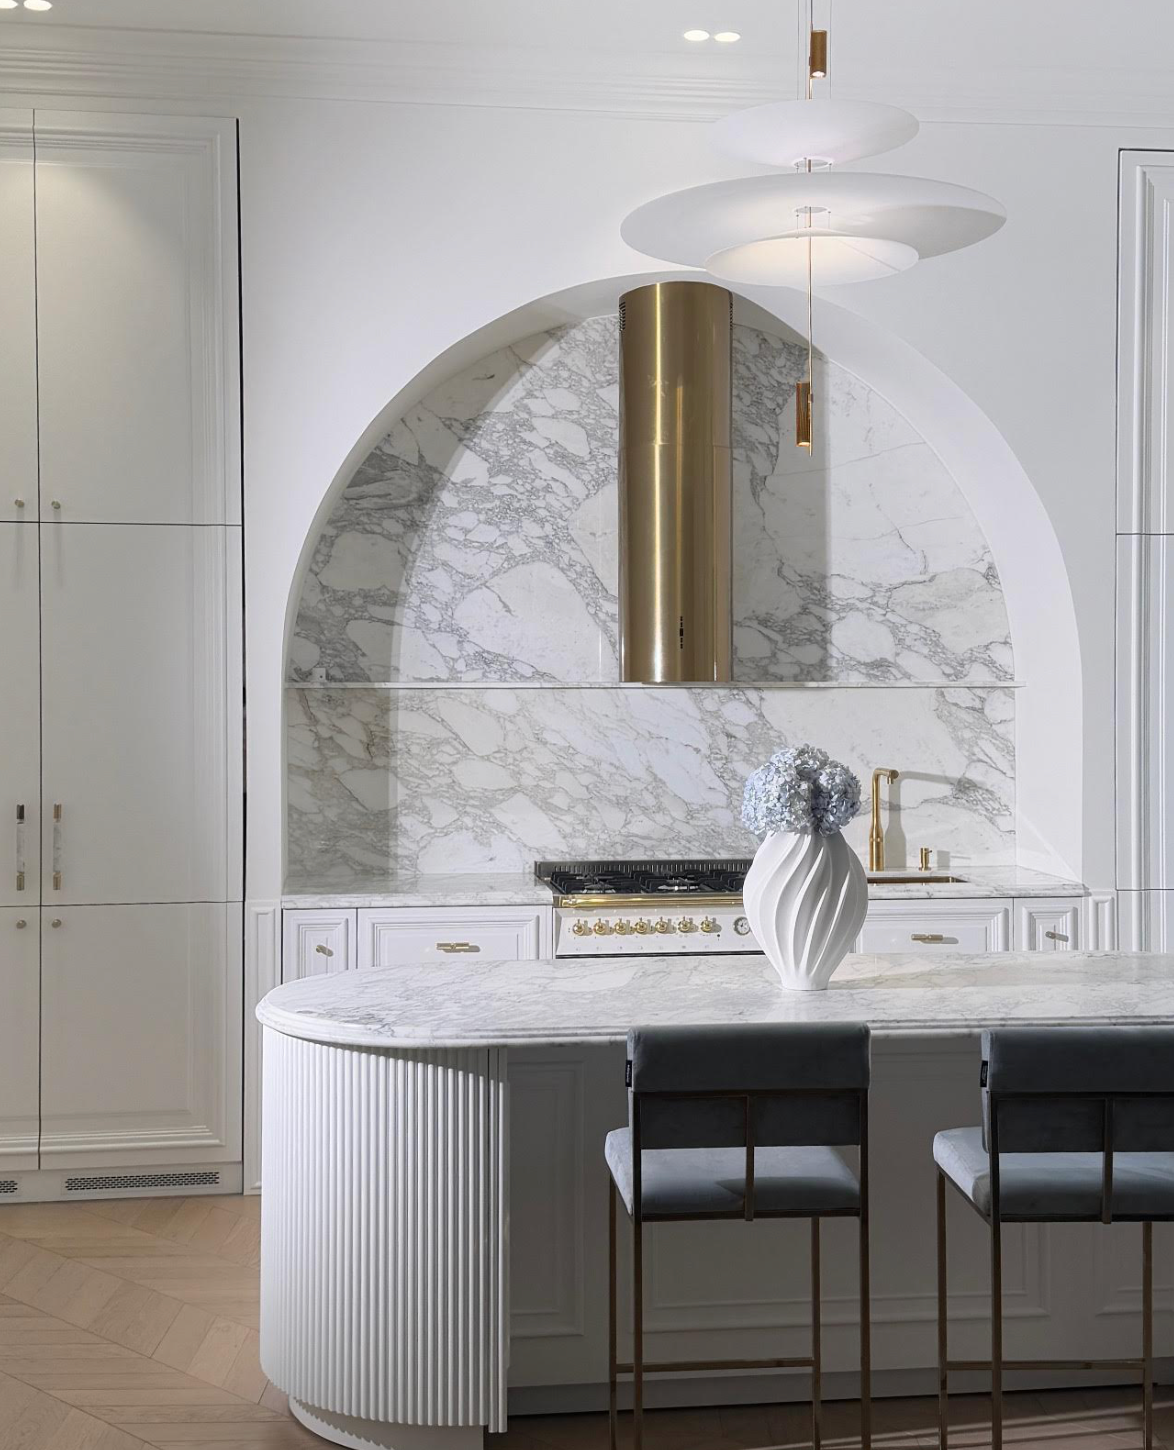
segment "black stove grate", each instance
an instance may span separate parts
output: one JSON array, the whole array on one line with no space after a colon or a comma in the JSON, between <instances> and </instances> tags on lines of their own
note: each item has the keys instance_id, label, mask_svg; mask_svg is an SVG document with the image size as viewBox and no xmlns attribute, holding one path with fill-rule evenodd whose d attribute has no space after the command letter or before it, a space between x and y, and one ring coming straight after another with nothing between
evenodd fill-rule
<instances>
[{"instance_id":1,"label":"black stove grate","mask_svg":"<svg viewBox=\"0 0 1174 1450\"><path fill-rule=\"evenodd\" d=\"M536 876L560 896L660 896L662 897L740 894L750 862L750 858L732 858L719 860L539 862L535 867Z\"/></svg>"}]
</instances>

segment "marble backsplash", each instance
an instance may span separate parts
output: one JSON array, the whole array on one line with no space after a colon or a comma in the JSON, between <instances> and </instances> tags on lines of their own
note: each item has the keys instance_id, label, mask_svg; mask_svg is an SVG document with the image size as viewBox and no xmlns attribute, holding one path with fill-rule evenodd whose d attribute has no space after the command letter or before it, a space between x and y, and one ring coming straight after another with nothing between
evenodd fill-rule
<instances>
[{"instance_id":1,"label":"marble backsplash","mask_svg":"<svg viewBox=\"0 0 1174 1450\"><path fill-rule=\"evenodd\" d=\"M359 468L315 546L298 611L289 664L291 680L360 681L611 683L617 674L617 323L608 316L554 329L493 353L439 386L400 419ZM795 342L741 325L734 335L734 565L735 677L748 682L790 681L987 683L1010 680L1014 673L1007 618L995 564L972 512L934 451L875 389L833 363L816 358L817 435L811 455L793 447L793 387L806 355Z\"/></svg>"},{"instance_id":2,"label":"marble backsplash","mask_svg":"<svg viewBox=\"0 0 1174 1450\"><path fill-rule=\"evenodd\" d=\"M903 773L888 795L889 866L916 860L918 846L931 846L943 862L1008 862L1014 859L1014 692L1011 688L725 689L422 688L360 689L288 689L289 873L298 881L351 881L391 870L456 871L527 870L536 858L751 854L755 843L738 821L742 784L749 771L782 745L811 740L850 764L865 781L874 766L893 766ZM849 839L864 854L868 823L864 814L849 827Z\"/></svg>"}]
</instances>

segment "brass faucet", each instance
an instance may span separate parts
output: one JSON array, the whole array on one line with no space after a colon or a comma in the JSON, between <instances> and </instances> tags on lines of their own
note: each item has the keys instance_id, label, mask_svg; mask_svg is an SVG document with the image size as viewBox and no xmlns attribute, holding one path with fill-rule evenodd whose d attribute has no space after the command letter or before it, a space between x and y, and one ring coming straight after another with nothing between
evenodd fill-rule
<instances>
[{"instance_id":1,"label":"brass faucet","mask_svg":"<svg viewBox=\"0 0 1174 1450\"><path fill-rule=\"evenodd\" d=\"M899 772L894 769L879 768L874 770L872 777L871 798L871 825L869 835L869 871L880 872L885 869L885 843L880 810L880 783L882 779L891 784L898 779Z\"/></svg>"}]
</instances>

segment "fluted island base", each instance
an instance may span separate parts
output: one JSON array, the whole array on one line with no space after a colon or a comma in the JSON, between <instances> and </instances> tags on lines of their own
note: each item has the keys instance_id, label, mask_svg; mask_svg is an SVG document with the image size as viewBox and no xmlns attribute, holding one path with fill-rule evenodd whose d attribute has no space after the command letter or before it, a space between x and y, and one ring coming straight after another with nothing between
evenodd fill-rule
<instances>
[{"instance_id":1,"label":"fluted island base","mask_svg":"<svg viewBox=\"0 0 1174 1450\"><path fill-rule=\"evenodd\" d=\"M320 1437L353 1450L482 1450L483 1430L479 1427L426 1427L383 1423L319 1411L292 1399L288 1402L291 1414L301 1423Z\"/></svg>"},{"instance_id":2,"label":"fluted island base","mask_svg":"<svg viewBox=\"0 0 1174 1450\"><path fill-rule=\"evenodd\" d=\"M309 1041L265 1028L260 1362L269 1378L289 1395L293 1413L314 1432L337 1444L385 1450L474 1450L484 1430L505 1430L506 1291L505 1052L497 1048L393 1050Z\"/></svg>"}]
</instances>

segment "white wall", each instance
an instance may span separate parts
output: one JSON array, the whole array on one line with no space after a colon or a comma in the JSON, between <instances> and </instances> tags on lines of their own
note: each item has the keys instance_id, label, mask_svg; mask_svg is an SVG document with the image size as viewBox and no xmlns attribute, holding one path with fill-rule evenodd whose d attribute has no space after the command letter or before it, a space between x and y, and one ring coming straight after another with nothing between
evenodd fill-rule
<instances>
[{"instance_id":1,"label":"white wall","mask_svg":"<svg viewBox=\"0 0 1174 1450\"><path fill-rule=\"evenodd\" d=\"M290 584L321 496L372 419L436 354L476 328L534 298L598 277L637 271L645 265L618 240L618 222L628 209L654 193L720 175L700 124L567 113L324 102L269 102L241 109L249 620L250 897L269 897L281 887L281 641ZM912 145L886 159L890 168L934 174L990 191L1006 204L1010 219L1002 233L973 250L934 260L897 279L839 292L834 301L902 337L958 385L1004 434L1051 516L1071 582L1080 634L1084 720L1083 780L1079 747L1048 750L1046 714L1020 764L1039 781L1034 825L1046 846L1096 887L1113 884L1111 813L1116 173L1118 146L1174 144L1174 133L1060 125L930 124ZM1035 626L1045 650L1051 614L1064 604L1041 589ZM1072 710L1059 693L1053 705L1059 741ZM1085 839L1073 839L1082 815Z\"/></svg>"}]
</instances>

